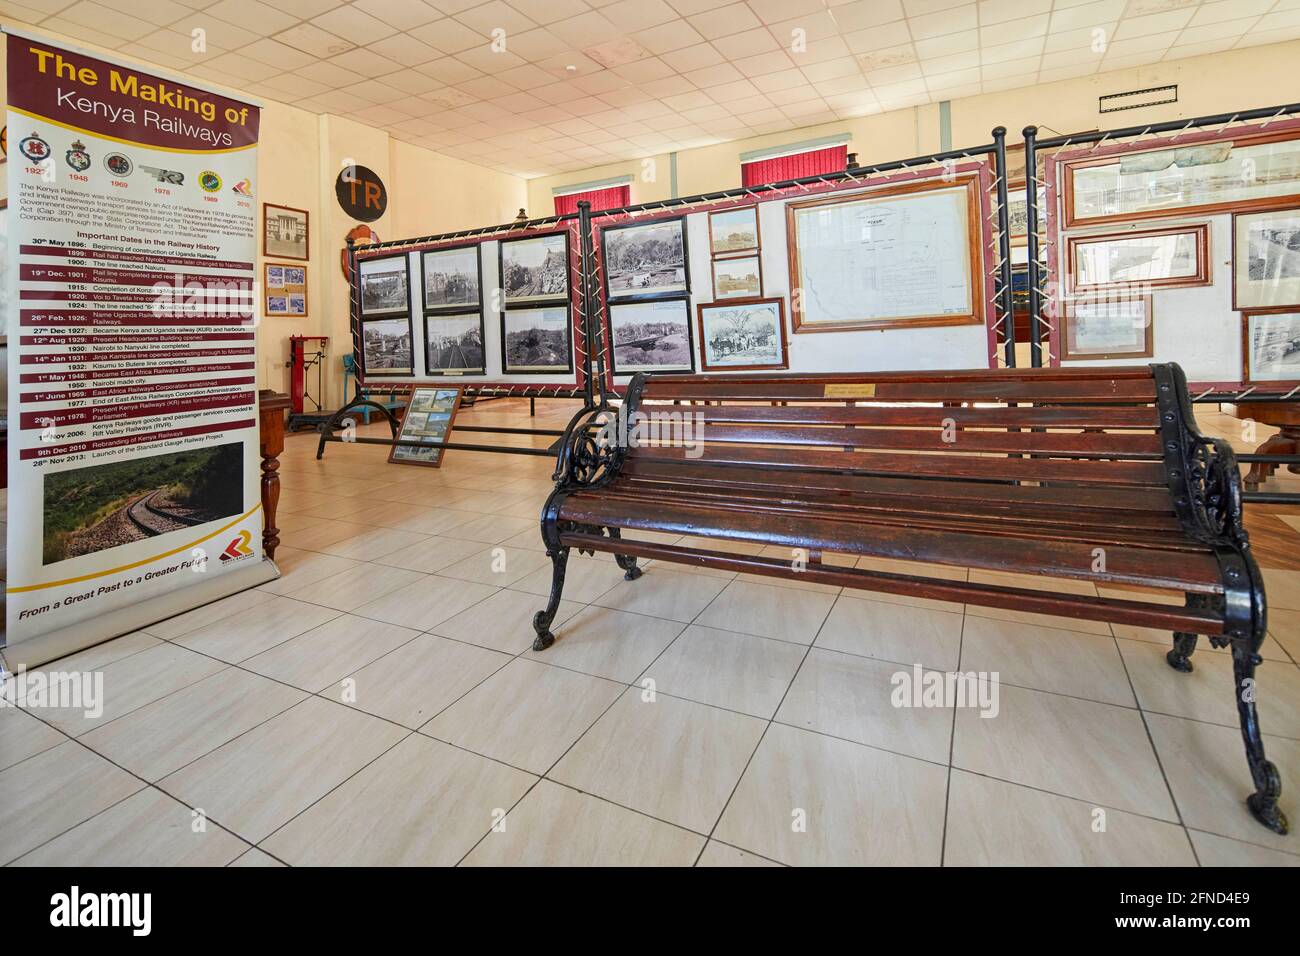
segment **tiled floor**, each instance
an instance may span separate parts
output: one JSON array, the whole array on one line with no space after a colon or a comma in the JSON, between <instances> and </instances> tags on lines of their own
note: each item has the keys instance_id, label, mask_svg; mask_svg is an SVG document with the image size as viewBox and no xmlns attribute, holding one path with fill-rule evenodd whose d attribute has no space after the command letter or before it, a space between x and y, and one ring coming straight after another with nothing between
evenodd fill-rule
<instances>
[{"instance_id":1,"label":"tiled floor","mask_svg":"<svg viewBox=\"0 0 1300 956\"><path fill-rule=\"evenodd\" d=\"M1227 655L1201 646L1192 675L1176 674L1162 661L1169 635L909 599L651 563L641 580L628 584L610 557L572 558L553 648L535 655L530 622L551 583L535 520L549 487L549 459L452 452L441 470L385 464L383 449L335 444L318 463L312 436L291 436L283 462L281 579L50 665L103 671L108 707L97 720L72 711L0 709L0 862L7 864L696 864L1300 864L1300 834L1277 838L1253 822L1240 804L1250 784L1236 723ZM1258 693L1269 755L1284 775L1284 808L1300 823L1300 569L1269 569L1272 627ZM996 717L968 708L891 706L892 677L920 672L995 671L1002 677ZM518 425L528 420L525 402L491 402L463 413L465 422ZM1300 545L1300 517L1260 505L1275 543ZM537 425L563 426L573 406L540 401ZM1202 414L1203 423L1232 435L1236 420ZM1273 485L1297 489L1300 479L1284 474Z\"/></svg>"}]
</instances>

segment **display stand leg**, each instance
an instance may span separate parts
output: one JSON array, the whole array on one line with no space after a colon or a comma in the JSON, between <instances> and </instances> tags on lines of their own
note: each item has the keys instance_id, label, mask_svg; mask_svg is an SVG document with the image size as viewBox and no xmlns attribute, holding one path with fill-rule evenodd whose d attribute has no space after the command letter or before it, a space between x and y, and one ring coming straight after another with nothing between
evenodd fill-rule
<instances>
[{"instance_id":1,"label":"display stand leg","mask_svg":"<svg viewBox=\"0 0 1300 956\"><path fill-rule=\"evenodd\" d=\"M284 448L284 412L291 404L288 396L265 390L259 394L259 437L261 461L261 501L264 518L264 527L262 539L263 550L267 558L274 559L279 540L279 530L276 524L276 515L280 490L279 467L278 459Z\"/></svg>"}]
</instances>

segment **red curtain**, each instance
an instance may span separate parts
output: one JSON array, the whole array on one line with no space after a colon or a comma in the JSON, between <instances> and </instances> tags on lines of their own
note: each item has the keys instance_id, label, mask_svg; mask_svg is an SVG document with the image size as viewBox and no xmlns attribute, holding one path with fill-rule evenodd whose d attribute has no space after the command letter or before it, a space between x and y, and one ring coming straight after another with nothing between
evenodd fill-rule
<instances>
[{"instance_id":1,"label":"red curtain","mask_svg":"<svg viewBox=\"0 0 1300 956\"><path fill-rule=\"evenodd\" d=\"M742 164L742 185L747 187L795 179L827 173L843 171L847 165L847 143L827 148L807 151Z\"/></svg>"},{"instance_id":2,"label":"red curtain","mask_svg":"<svg viewBox=\"0 0 1300 956\"><path fill-rule=\"evenodd\" d=\"M582 192L554 196L555 215L562 215L576 213L578 200L590 201L592 212L623 207L630 204L630 184L619 185Z\"/></svg>"}]
</instances>

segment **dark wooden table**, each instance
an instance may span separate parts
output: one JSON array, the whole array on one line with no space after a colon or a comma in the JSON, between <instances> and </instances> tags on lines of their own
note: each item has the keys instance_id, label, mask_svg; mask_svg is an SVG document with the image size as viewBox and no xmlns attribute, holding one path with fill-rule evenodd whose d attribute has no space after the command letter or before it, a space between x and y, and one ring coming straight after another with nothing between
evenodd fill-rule
<instances>
[{"instance_id":1,"label":"dark wooden table","mask_svg":"<svg viewBox=\"0 0 1300 956\"><path fill-rule=\"evenodd\" d=\"M1279 432L1262 443L1254 453L1262 455L1300 455L1300 402L1277 402L1273 403L1243 403L1225 406L1229 414L1243 420L1253 420L1259 423L1279 428ZM1254 490L1274 472L1278 465L1257 462L1252 464L1245 481L1247 489ZM1288 468L1292 473L1300 474L1300 467L1291 464Z\"/></svg>"},{"instance_id":2,"label":"dark wooden table","mask_svg":"<svg viewBox=\"0 0 1300 956\"><path fill-rule=\"evenodd\" d=\"M285 421L285 411L292 405L289 396L269 389L259 391L259 419L261 466L261 501L264 513L263 549L267 557L273 559L279 542L279 530L276 526L276 514L280 489L278 472L280 455L284 449Z\"/></svg>"}]
</instances>

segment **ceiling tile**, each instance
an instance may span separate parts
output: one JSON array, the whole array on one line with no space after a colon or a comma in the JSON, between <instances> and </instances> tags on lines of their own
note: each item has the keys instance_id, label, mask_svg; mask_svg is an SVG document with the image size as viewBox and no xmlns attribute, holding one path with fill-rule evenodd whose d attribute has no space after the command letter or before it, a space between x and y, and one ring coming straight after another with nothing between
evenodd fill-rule
<instances>
[{"instance_id":1,"label":"ceiling tile","mask_svg":"<svg viewBox=\"0 0 1300 956\"><path fill-rule=\"evenodd\" d=\"M700 34L709 39L714 39L762 26L761 22L743 2L733 4L688 17L688 21Z\"/></svg>"},{"instance_id":2,"label":"ceiling tile","mask_svg":"<svg viewBox=\"0 0 1300 956\"><path fill-rule=\"evenodd\" d=\"M501 0L492 0L454 15L454 19L485 37L498 38L498 31L503 31L507 39L510 33L523 32L535 28L538 24Z\"/></svg>"},{"instance_id":3,"label":"ceiling tile","mask_svg":"<svg viewBox=\"0 0 1300 956\"><path fill-rule=\"evenodd\" d=\"M358 44L371 43L391 35L396 31L393 27L355 7L345 6L336 8L311 19L312 24L341 37L346 37Z\"/></svg>"},{"instance_id":4,"label":"ceiling tile","mask_svg":"<svg viewBox=\"0 0 1300 956\"><path fill-rule=\"evenodd\" d=\"M914 40L921 40L961 31L978 28L977 4L967 3L952 8L920 16L910 16L909 25Z\"/></svg>"},{"instance_id":5,"label":"ceiling tile","mask_svg":"<svg viewBox=\"0 0 1300 956\"><path fill-rule=\"evenodd\" d=\"M352 6L400 31L405 31L441 18L443 14L438 9L422 0L351 0Z\"/></svg>"},{"instance_id":6,"label":"ceiling tile","mask_svg":"<svg viewBox=\"0 0 1300 956\"><path fill-rule=\"evenodd\" d=\"M309 23L302 23L279 33L275 36L276 40L318 58L326 58L353 48L355 44Z\"/></svg>"}]
</instances>

